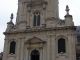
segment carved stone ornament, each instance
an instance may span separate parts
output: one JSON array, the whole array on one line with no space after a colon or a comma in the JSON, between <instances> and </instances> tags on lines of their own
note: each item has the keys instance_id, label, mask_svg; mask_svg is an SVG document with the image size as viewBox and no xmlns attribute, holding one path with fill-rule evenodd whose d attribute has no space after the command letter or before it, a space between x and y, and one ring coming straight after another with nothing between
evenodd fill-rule
<instances>
[{"instance_id":1,"label":"carved stone ornament","mask_svg":"<svg viewBox=\"0 0 80 60\"><path fill-rule=\"evenodd\" d=\"M35 0L37 1L29 1L27 7L31 7L38 6L42 6L45 10L47 2L48 1L44 1L40 0L41 1Z\"/></svg>"},{"instance_id":2,"label":"carved stone ornament","mask_svg":"<svg viewBox=\"0 0 80 60\"><path fill-rule=\"evenodd\" d=\"M28 12L32 11L31 10L31 7L29 5L28 7Z\"/></svg>"},{"instance_id":3,"label":"carved stone ornament","mask_svg":"<svg viewBox=\"0 0 80 60\"><path fill-rule=\"evenodd\" d=\"M57 43L59 39L62 38L66 40L67 43L68 39L65 35L59 35L59 37L58 35L55 39Z\"/></svg>"},{"instance_id":4,"label":"carved stone ornament","mask_svg":"<svg viewBox=\"0 0 80 60\"><path fill-rule=\"evenodd\" d=\"M43 9L46 9L46 5L44 3L43 5Z\"/></svg>"},{"instance_id":5,"label":"carved stone ornament","mask_svg":"<svg viewBox=\"0 0 80 60\"><path fill-rule=\"evenodd\" d=\"M61 56L65 56L65 58L68 58L68 55L65 53L59 53L61 54L57 54L56 58L59 58Z\"/></svg>"},{"instance_id":6,"label":"carved stone ornament","mask_svg":"<svg viewBox=\"0 0 80 60\"><path fill-rule=\"evenodd\" d=\"M28 49L33 48L43 48L43 46L46 42L36 37L34 37L25 42L26 46Z\"/></svg>"}]
</instances>

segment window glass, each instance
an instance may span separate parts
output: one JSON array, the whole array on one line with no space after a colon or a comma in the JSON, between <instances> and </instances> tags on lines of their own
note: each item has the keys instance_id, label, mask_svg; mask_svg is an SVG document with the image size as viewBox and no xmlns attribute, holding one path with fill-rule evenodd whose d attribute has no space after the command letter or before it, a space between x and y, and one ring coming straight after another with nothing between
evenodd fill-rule
<instances>
[{"instance_id":1,"label":"window glass","mask_svg":"<svg viewBox=\"0 0 80 60\"><path fill-rule=\"evenodd\" d=\"M14 41L10 43L10 52L8 53L12 54L15 54L15 50L16 42L14 42Z\"/></svg>"},{"instance_id":2,"label":"window glass","mask_svg":"<svg viewBox=\"0 0 80 60\"><path fill-rule=\"evenodd\" d=\"M65 39L59 39L58 42L58 53L62 53L61 52L65 53L66 52L65 45Z\"/></svg>"},{"instance_id":3,"label":"window glass","mask_svg":"<svg viewBox=\"0 0 80 60\"><path fill-rule=\"evenodd\" d=\"M37 26L40 26L40 15L38 15L37 24Z\"/></svg>"},{"instance_id":4,"label":"window glass","mask_svg":"<svg viewBox=\"0 0 80 60\"><path fill-rule=\"evenodd\" d=\"M36 26L36 15L34 15L34 26Z\"/></svg>"}]
</instances>

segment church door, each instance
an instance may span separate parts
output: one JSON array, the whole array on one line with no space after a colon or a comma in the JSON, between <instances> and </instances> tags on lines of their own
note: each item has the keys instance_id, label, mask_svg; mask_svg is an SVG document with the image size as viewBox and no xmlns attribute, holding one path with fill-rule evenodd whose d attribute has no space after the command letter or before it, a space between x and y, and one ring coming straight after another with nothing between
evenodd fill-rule
<instances>
[{"instance_id":1,"label":"church door","mask_svg":"<svg viewBox=\"0 0 80 60\"><path fill-rule=\"evenodd\" d=\"M40 55L38 50L33 50L31 53L31 60L39 60Z\"/></svg>"}]
</instances>

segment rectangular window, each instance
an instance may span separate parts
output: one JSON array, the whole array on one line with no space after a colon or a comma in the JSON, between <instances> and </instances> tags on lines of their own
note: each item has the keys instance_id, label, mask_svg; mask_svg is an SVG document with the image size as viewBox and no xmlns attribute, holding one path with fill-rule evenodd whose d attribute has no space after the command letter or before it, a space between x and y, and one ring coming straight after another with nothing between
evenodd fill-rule
<instances>
[{"instance_id":1,"label":"rectangular window","mask_svg":"<svg viewBox=\"0 0 80 60\"><path fill-rule=\"evenodd\" d=\"M10 53L15 54L15 50L16 42L14 42L14 41L10 43L10 49L9 54L12 54Z\"/></svg>"},{"instance_id":2,"label":"rectangular window","mask_svg":"<svg viewBox=\"0 0 80 60\"><path fill-rule=\"evenodd\" d=\"M59 39L58 42L58 53L62 53L61 52L65 53L66 51L65 43L65 39Z\"/></svg>"}]
</instances>

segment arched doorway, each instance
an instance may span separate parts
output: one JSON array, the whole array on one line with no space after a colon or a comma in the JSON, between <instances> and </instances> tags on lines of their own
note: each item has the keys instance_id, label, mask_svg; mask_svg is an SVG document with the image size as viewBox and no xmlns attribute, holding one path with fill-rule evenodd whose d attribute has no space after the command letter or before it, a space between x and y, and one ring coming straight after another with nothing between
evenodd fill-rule
<instances>
[{"instance_id":1,"label":"arched doorway","mask_svg":"<svg viewBox=\"0 0 80 60\"><path fill-rule=\"evenodd\" d=\"M31 53L31 60L39 60L40 54L38 50L33 50Z\"/></svg>"}]
</instances>

